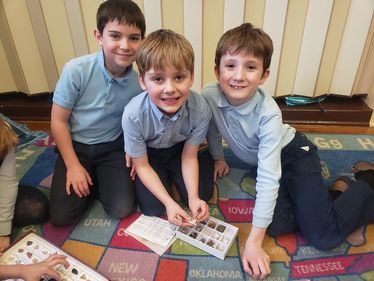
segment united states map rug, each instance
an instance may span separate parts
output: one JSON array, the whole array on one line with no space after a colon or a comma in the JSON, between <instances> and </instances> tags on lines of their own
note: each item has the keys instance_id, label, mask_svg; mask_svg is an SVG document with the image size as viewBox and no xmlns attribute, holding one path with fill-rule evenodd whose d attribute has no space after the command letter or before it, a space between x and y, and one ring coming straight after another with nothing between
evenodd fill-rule
<instances>
[{"instance_id":1,"label":"united states map rug","mask_svg":"<svg viewBox=\"0 0 374 281\"><path fill-rule=\"evenodd\" d=\"M14 229L12 239L32 230L81 260L112 280L141 281L224 280L252 280L244 273L239 256L243 251L246 238L250 230L254 203L255 181L253 175L246 165L233 156L227 147L225 153L231 169L230 175L217 181L215 195L209 204L211 215L227 222L239 228L238 237L229 251L224 261L208 254L180 240L176 240L167 252L161 257L125 233L125 228L141 214L135 213L124 220L116 220L107 216L99 202L95 202L76 225L64 227L55 227L48 223L28 226L20 229ZM365 229L366 244L358 247L345 243L330 251L320 251L311 246L299 233L293 233L275 238L265 237L264 248L271 258L271 266L272 274L265 280L311 280L315 281L340 280L374 280L374 224L369 224ZM366 135L328 135L308 134L309 138L319 147L324 178L327 184L340 175L352 176L351 164L359 160L374 161L374 136ZM41 188L48 196L55 157L53 137L47 137L17 152L17 174L21 183Z\"/></svg>"}]
</instances>

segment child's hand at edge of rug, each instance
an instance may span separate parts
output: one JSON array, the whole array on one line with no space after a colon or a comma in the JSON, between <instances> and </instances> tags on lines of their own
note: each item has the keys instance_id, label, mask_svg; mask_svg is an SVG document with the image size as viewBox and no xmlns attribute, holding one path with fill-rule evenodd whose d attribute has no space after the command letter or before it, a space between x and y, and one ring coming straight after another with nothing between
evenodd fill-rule
<instances>
[{"instance_id":1,"label":"child's hand at edge of rug","mask_svg":"<svg viewBox=\"0 0 374 281\"><path fill-rule=\"evenodd\" d=\"M8 247L9 247L10 243L10 236L6 235L7 236L0 236L0 256L2 252Z\"/></svg>"}]
</instances>

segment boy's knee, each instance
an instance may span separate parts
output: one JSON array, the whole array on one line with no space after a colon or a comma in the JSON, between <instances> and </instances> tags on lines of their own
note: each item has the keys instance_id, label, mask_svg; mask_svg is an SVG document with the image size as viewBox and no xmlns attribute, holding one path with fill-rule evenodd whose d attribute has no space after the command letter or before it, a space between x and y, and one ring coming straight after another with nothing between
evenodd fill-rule
<instances>
[{"instance_id":1,"label":"boy's knee","mask_svg":"<svg viewBox=\"0 0 374 281\"><path fill-rule=\"evenodd\" d=\"M148 206L145 208L144 206L140 205L140 209L143 214L147 216L161 216L165 214L166 210L164 206L162 205L156 206L150 207L152 206Z\"/></svg>"},{"instance_id":2,"label":"boy's knee","mask_svg":"<svg viewBox=\"0 0 374 281\"><path fill-rule=\"evenodd\" d=\"M78 220L78 218L73 216L69 216L69 215L59 212L51 211L50 209L49 216L49 222L54 225L59 226L64 226L71 225L77 222Z\"/></svg>"},{"instance_id":3,"label":"boy's knee","mask_svg":"<svg viewBox=\"0 0 374 281\"><path fill-rule=\"evenodd\" d=\"M128 216L134 212L135 210L134 204L125 204L127 205L122 205L119 207L104 208L105 212L111 217L117 219L122 219Z\"/></svg>"}]
</instances>

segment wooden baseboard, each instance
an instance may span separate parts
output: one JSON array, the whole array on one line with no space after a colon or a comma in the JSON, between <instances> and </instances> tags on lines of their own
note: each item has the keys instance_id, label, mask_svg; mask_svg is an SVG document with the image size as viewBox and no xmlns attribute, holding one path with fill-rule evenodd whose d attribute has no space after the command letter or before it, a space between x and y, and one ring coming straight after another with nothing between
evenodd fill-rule
<instances>
[{"instance_id":1,"label":"wooden baseboard","mask_svg":"<svg viewBox=\"0 0 374 281\"><path fill-rule=\"evenodd\" d=\"M330 96L319 104L312 104L300 106L287 106L283 98L277 98L276 100L282 112L284 122L289 124L312 125L326 125L370 127L370 120L373 110L367 106L360 96L350 97L351 98ZM29 96L18 93L12 93L14 94L0 95L0 105L1 113L14 120L45 121L50 121L51 108L52 104L52 94L48 94L35 96Z\"/></svg>"}]
</instances>

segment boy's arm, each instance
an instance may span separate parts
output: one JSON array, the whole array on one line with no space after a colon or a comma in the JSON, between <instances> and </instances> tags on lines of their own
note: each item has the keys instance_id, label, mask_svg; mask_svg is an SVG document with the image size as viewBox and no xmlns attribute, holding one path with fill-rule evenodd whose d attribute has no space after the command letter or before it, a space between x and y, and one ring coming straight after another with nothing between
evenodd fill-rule
<instances>
[{"instance_id":1,"label":"boy's arm","mask_svg":"<svg viewBox=\"0 0 374 281\"><path fill-rule=\"evenodd\" d=\"M169 223L180 224L183 222L191 219L187 213L174 201L165 188L159 177L149 163L147 155L137 158L131 158L136 171L137 176L153 195L163 203L166 209Z\"/></svg>"},{"instance_id":2,"label":"boy's arm","mask_svg":"<svg viewBox=\"0 0 374 281\"><path fill-rule=\"evenodd\" d=\"M205 220L209 218L209 211L206 201L199 199L199 177L198 160L197 156L198 154L199 146L185 143L184 148L182 154L182 172L188 195L189 206L192 212L193 217L200 221Z\"/></svg>"},{"instance_id":3,"label":"boy's arm","mask_svg":"<svg viewBox=\"0 0 374 281\"><path fill-rule=\"evenodd\" d=\"M266 228L262 228L252 225L251 230L246 242L245 247L242 258L243 267L246 272L253 278L258 279L262 279L271 273L270 264L270 257L267 255L262 246L263 242L266 232Z\"/></svg>"},{"instance_id":4,"label":"boy's arm","mask_svg":"<svg viewBox=\"0 0 374 281\"><path fill-rule=\"evenodd\" d=\"M71 192L70 187L72 186L73 190L79 197L86 196L90 193L89 189L89 185L92 185L92 180L85 168L81 165L79 160L73 148L70 132L68 128L68 120L71 113L71 110L62 107L54 103L52 106L51 121L51 127L52 133L55 139L57 146L66 166L67 170L66 179L66 191L70 196Z\"/></svg>"},{"instance_id":5,"label":"boy's arm","mask_svg":"<svg viewBox=\"0 0 374 281\"><path fill-rule=\"evenodd\" d=\"M18 187L18 182L16 176L16 163L15 148L13 147L8 150L8 151L1 165L0 170L0 252L1 252L10 245L10 239L8 235L10 235L12 227L12 221L14 214L14 209L17 195Z\"/></svg>"},{"instance_id":6,"label":"boy's arm","mask_svg":"<svg viewBox=\"0 0 374 281\"><path fill-rule=\"evenodd\" d=\"M206 137L207 139L209 151L211 155L214 160L214 182L216 182L217 178L218 177L222 177L226 176L229 172L229 167L224 158L223 148L222 141L222 137L219 132L217 127L213 119L210 122Z\"/></svg>"}]
</instances>

